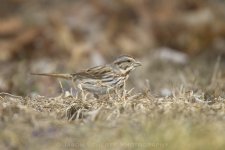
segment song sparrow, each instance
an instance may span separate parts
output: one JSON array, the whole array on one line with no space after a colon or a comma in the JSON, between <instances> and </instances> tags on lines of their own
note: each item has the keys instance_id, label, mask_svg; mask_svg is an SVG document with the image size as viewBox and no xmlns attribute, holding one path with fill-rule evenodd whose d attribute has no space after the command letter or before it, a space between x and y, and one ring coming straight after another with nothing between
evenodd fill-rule
<instances>
[{"instance_id":1,"label":"song sparrow","mask_svg":"<svg viewBox=\"0 0 225 150\"><path fill-rule=\"evenodd\" d=\"M96 96L106 94L106 93L122 87L129 76L129 73L137 67L142 65L141 64L141 63L137 61L133 58L129 56L121 56L116 59L116 60L109 64L104 65L95 67L75 73L71 74L67 74L43 73L32 73L32 75L37 75L48 76L67 79L72 81L82 90L84 90L92 93Z\"/></svg>"}]
</instances>

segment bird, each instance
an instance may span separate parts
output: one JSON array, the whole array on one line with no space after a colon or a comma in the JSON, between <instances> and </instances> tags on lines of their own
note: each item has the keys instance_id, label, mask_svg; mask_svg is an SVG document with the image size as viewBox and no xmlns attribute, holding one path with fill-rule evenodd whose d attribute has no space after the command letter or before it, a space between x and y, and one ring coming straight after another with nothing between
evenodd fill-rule
<instances>
[{"instance_id":1,"label":"bird","mask_svg":"<svg viewBox=\"0 0 225 150\"><path fill-rule=\"evenodd\" d=\"M98 66L94 67L74 73L70 74L46 73L31 73L32 75L47 76L66 79L71 81L75 83L76 87L77 87L81 90L87 91L88 92L94 94L95 97L99 97L99 95L103 95L108 93L117 89L121 89L122 88L129 77L130 73L136 68L142 65L140 61L135 60L132 56L123 55L118 57L112 62L108 64Z\"/></svg>"}]
</instances>

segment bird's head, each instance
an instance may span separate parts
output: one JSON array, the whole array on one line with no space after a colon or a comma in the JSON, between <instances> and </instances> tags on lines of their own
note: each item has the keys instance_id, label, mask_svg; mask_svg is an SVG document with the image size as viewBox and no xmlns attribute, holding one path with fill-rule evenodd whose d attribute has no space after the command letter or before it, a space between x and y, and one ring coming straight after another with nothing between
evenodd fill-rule
<instances>
[{"instance_id":1,"label":"bird's head","mask_svg":"<svg viewBox=\"0 0 225 150\"><path fill-rule=\"evenodd\" d=\"M117 58L113 63L113 65L117 67L119 69L120 69L121 72L126 74L133 70L137 67L141 66L141 63L138 61L137 61L133 58L129 56L121 56Z\"/></svg>"}]
</instances>

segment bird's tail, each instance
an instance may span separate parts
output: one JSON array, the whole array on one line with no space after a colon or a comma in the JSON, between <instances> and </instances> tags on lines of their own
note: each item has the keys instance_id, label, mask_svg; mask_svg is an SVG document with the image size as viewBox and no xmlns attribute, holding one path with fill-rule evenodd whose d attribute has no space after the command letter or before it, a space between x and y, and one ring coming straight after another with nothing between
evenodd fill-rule
<instances>
[{"instance_id":1,"label":"bird's tail","mask_svg":"<svg viewBox=\"0 0 225 150\"><path fill-rule=\"evenodd\" d=\"M72 74L64 74L50 73L31 73L31 75L45 76L48 76L57 78L61 78L69 80L72 80L73 77Z\"/></svg>"}]
</instances>

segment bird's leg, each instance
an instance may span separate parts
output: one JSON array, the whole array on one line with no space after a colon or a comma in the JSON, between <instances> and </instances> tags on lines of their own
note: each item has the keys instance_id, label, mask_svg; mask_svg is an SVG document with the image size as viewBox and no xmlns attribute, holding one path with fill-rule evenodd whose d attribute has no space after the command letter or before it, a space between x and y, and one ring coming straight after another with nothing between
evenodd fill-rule
<instances>
[{"instance_id":1,"label":"bird's leg","mask_svg":"<svg viewBox=\"0 0 225 150\"><path fill-rule=\"evenodd\" d=\"M107 88L107 93L109 97L109 99L112 99L110 91L110 88Z\"/></svg>"},{"instance_id":2,"label":"bird's leg","mask_svg":"<svg viewBox=\"0 0 225 150\"><path fill-rule=\"evenodd\" d=\"M77 100L79 98L79 94L78 96L79 92L79 89L76 84L74 79L73 81L72 79L73 88L75 89L76 93L76 98Z\"/></svg>"},{"instance_id":3,"label":"bird's leg","mask_svg":"<svg viewBox=\"0 0 225 150\"><path fill-rule=\"evenodd\" d=\"M85 97L83 88L82 88L81 84L78 84L79 93L78 91L79 96L79 98L80 96L83 101Z\"/></svg>"}]
</instances>

